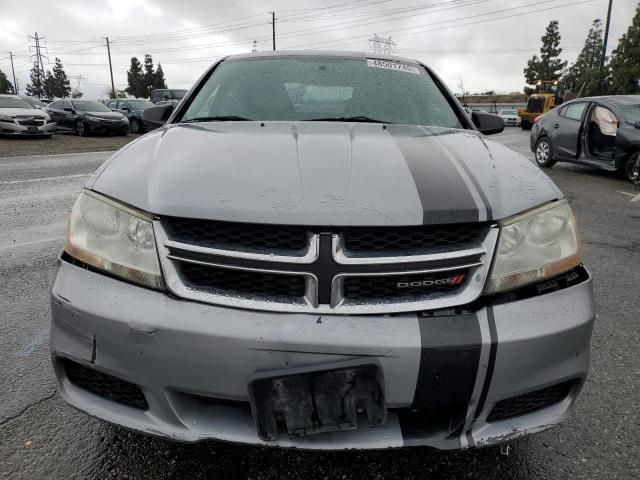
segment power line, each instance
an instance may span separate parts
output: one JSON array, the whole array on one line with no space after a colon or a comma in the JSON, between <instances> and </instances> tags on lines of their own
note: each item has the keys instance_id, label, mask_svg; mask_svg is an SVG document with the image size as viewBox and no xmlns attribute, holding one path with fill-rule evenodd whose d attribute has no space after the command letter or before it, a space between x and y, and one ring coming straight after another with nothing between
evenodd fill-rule
<instances>
[{"instance_id":1,"label":"power line","mask_svg":"<svg viewBox=\"0 0 640 480\"><path fill-rule=\"evenodd\" d=\"M404 32L408 30L423 29L426 27L454 23L454 22L507 12L534 6L534 4L525 5L498 10L490 12L452 19L451 19L415 26L389 30L382 32L384 34L389 34L394 33L395 37L419 34L448 28L466 26L490 22L503 19L517 17L576 5L593 2L595 0L584 0L580 1L541 9L537 9L510 15L509 15L460 24L456 24L445 26L441 28L404 33L396 33L399 32ZM338 39L316 42L288 47L291 48L297 48L330 43L340 43L343 45L356 42L349 42L345 43L345 40L362 39L369 35L354 35L356 36L345 37ZM563 0L548 0L540 2L535 2L535 5L540 5L557 2Z\"/></svg>"}]
</instances>

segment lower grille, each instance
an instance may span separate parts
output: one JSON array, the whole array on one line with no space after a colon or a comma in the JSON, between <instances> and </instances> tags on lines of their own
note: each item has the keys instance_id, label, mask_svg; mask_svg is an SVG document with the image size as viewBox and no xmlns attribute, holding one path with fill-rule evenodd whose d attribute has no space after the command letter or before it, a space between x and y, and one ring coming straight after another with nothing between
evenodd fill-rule
<instances>
[{"instance_id":1,"label":"lower grille","mask_svg":"<svg viewBox=\"0 0 640 480\"><path fill-rule=\"evenodd\" d=\"M464 286L466 278L466 271L435 274L419 274L384 276L356 276L345 279L344 288L344 297L350 299L386 298L407 297L426 295L436 293L449 292L453 293Z\"/></svg>"},{"instance_id":2,"label":"lower grille","mask_svg":"<svg viewBox=\"0 0 640 480\"><path fill-rule=\"evenodd\" d=\"M305 295L305 279L302 275L276 274L263 272L239 270L218 267L209 265L205 265L183 262L180 267L183 276L191 286L218 290L228 294L248 294L262 296L290 297L301 298Z\"/></svg>"},{"instance_id":3,"label":"lower grille","mask_svg":"<svg viewBox=\"0 0 640 480\"><path fill-rule=\"evenodd\" d=\"M141 388L134 384L77 363L69 360L62 360L66 374L71 383L90 392L115 402L146 411L149 407Z\"/></svg>"},{"instance_id":4,"label":"lower grille","mask_svg":"<svg viewBox=\"0 0 640 480\"><path fill-rule=\"evenodd\" d=\"M23 126L40 126L44 125L44 120L41 120L37 119L35 120L18 120L18 124L22 125Z\"/></svg>"},{"instance_id":5,"label":"lower grille","mask_svg":"<svg viewBox=\"0 0 640 480\"><path fill-rule=\"evenodd\" d=\"M554 385L546 388L503 400L496 404L487 419L488 423L524 415L539 410L559 402L566 398L576 381L569 381L563 383Z\"/></svg>"}]
</instances>

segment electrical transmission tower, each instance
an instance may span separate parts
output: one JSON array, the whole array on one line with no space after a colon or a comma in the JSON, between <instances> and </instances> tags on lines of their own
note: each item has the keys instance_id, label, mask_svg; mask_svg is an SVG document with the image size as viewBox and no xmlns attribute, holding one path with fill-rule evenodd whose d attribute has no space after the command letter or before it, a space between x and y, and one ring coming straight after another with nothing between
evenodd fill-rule
<instances>
[{"instance_id":1,"label":"electrical transmission tower","mask_svg":"<svg viewBox=\"0 0 640 480\"><path fill-rule=\"evenodd\" d=\"M33 60L35 58L35 62L39 68L36 68L37 77L40 82L44 81L44 71L43 57L49 62L48 56L42 54L42 49L46 50L46 46L42 46L41 43L44 39L46 42L46 37L39 37L36 31L34 36L28 35L28 39L34 42L34 45L29 45L29 52L34 51L34 53L29 57Z\"/></svg>"},{"instance_id":2,"label":"electrical transmission tower","mask_svg":"<svg viewBox=\"0 0 640 480\"><path fill-rule=\"evenodd\" d=\"M370 47L374 54L385 55L390 55L394 49L396 43L392 41L391 37L386 38L377 36L377 34L374 34L373 38L368 39Z\"/></svg>"}]
</instances>

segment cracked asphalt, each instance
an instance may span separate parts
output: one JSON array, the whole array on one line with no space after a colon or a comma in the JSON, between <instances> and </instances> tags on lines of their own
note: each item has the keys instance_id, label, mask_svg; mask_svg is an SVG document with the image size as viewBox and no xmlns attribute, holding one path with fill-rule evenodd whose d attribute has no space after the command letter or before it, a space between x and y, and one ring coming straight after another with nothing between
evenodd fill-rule
<instances>
[{"instance_id":1,"label":"cracked asphalt","mask_svg":"<svg viewBox=\"0 0 640 480\"><path fill-rule=\"evenodd\" d=\"M0 373L0 479L204 478L276 478L365 479L386 478L557 479L625 479L640 478L640 258L640 192L616 176L581 167L558 164L548 172L570 200L582 230L585 262L594 276L598 318L593 337L591 374L569 421L549 431L499 447L456 453L442 453L419 448L370 452L309 452L269 449L210 442L194 445L184 445L137 435L103 423L69 407L58 397L48 349L49 290L55 270L56 258L62 246L66 217L84 181L110 154L105 152L52 156L0 157ZM527 132L509 129L493 138L530 158Z\"/></svg>"}]
</instances>

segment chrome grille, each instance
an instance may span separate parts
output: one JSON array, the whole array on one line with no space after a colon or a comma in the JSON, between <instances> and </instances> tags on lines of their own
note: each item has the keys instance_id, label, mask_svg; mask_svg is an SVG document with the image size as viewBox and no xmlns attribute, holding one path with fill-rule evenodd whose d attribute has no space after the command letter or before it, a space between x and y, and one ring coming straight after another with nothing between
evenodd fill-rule
<instances>
[{"instance_id":1,"label":"chrome grille","mask_svg":"<svg viewBox=\"0 0 640 480\"><path fill-rule=\"evenodd\" d=\"M260 225L167 218L153 222L168 289L180 297L221 305L274 311L354 314L393 313L441 308L469 303L480 295L488 272L498 232L497 227L486 224L439 226L351 228Z\"/></svg>"}]
</instances>

